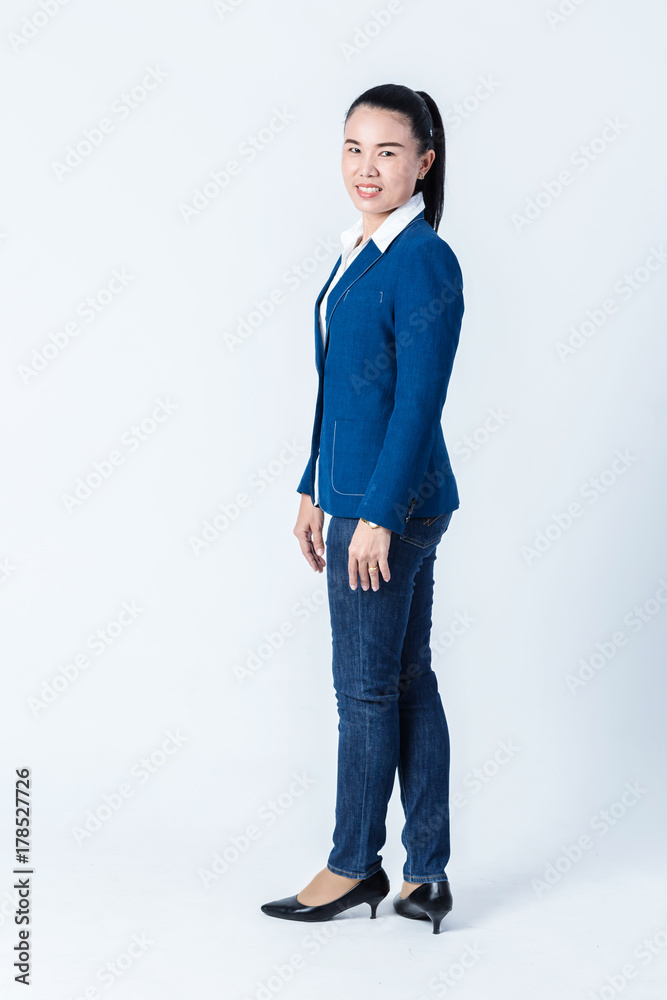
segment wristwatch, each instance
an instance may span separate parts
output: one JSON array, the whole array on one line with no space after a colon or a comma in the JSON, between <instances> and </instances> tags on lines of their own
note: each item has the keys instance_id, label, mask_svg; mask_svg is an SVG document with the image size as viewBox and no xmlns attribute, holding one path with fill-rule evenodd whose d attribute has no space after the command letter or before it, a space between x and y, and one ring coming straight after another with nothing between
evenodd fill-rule
<instances>
[{"instance_id":1,"label":"wristwatch","mask_svg":"<svg viewBox=\"0 0 667 1000\"><path fill-rule=\"evenodd\" d=\"M363 517L359 519L361 520L372 528L376 528L381 526L380 525L374 522L372 522Z\"/></svg>"}]
</instances>

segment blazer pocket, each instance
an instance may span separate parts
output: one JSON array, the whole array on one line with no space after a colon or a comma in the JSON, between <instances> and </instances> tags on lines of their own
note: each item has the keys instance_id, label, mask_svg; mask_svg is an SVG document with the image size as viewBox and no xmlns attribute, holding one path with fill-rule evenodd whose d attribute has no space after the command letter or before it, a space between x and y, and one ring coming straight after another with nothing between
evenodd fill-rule
<instances>
[{"instance_id":1,"label":"blazer pocket","mask_svg":"<svg viewBox=\"0 0 667 1000\"><path fill-rule=\"evenodd\" d=\"M333 490L337 493L346 495L363 496L374 470L384 442L386 427L384 422L355 419L339 418L334 420L331 465L331 482Z\"/></svg>"},{"instance_id":2,"label":"blazer pocket","mask_svg":"<svg viewBox=\"0 0 667 1000\"><path fill-rule=\"evenodd\" d=\"M371 307L382 304L384 294L382 290L378 290L365 288L356 288L354 284L348 288L343 297L342 301L351 306L358 305L361 307Z\"/></svg>"}]
</instances>

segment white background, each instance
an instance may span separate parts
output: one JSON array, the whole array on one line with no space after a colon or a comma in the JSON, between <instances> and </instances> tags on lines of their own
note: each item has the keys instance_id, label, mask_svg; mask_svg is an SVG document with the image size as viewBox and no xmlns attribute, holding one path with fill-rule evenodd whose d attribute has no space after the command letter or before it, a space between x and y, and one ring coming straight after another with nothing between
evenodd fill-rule
<instances>
[{"instance_id":1,"label":"white background","mask_svg":"<svg viewBox=\"0 0 667 1000\"><path fill-rule=\"evenodd\" d=\"M0 981L8 997L26 995L14 982L14 769L32 768L32 998L174 998L363 997L660 997L667 977L664 858L665 442L665 351L664 40L667 21L662 4L593 0L553 3L421 0L376 4L241 0L229 5L150 0L54 3L7 1L2 9L1 408L0 612L3 627ZM344 111L363 89L388 81L428 91L446 116L447 180L442 236L458 254L467 307L442 424L462 499L439 549L433 617L434 662L452 736L452 789L465 803L452 811L452 911L437 938L426 923L399 919L390 903L402 875L401 812L396 787L383 857L393 888L372 924L366 905L317 926L268 919L259 904L300 890L327 861L333 824L337 730L325 577L313 574L292 535L316 398L312 304L337 258L339 233L357 218L339 176ZM185 207L231 159L241 168L188 218ZM65 499L114 451L124 459L72 506ZM63 173L56 166L106 117L113 128ZM610 299L614 308L564 359L557 349ZM153 68L151 87L127 114L113 109ZM77 310L89 296L100 310L90 323ZM242 152L250 136L263 136L253 160ZM88 643L99 628L109 640L99 653ZM283 299L256 323L258 303ZM254 311L248 336L229 341ZM230 863L209 881L216 854ZM219 514L204 546L192 543ZM485 425L491 410L506 414L501 425ZM329 243L324 260L313 266L314 248ZM501 743L517 748L496 763ZM630 458L611 472L618 449ZM571 847L587 835L579 861Z\"/></svg>"}]
</instances>

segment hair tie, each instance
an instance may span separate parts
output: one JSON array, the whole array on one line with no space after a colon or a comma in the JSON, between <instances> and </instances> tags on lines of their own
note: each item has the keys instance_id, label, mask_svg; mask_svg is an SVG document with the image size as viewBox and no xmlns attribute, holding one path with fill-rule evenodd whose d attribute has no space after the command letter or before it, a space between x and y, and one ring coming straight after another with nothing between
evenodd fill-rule
<instances>
[{"instance_id":1,"label":"hair tie","mask_svg":"<svg viewBox=\"0 0 667 1000\"><path fill-rule=\"evenodd\" d=\"M429 118L430 120L431 118L431 114L428 107L426 103L422 99L422 104L424 112L426 113ZM431 138L433 135L433 127L429 128L429 134Z\"/></svg>"}]
</instances>

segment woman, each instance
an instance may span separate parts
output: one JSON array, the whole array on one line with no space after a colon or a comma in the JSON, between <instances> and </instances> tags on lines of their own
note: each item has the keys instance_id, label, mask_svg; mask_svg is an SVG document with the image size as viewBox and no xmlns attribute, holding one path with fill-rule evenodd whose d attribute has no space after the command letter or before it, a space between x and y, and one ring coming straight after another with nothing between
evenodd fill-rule
<instances>
[{"instance_id":1,"label":"woman","mask_svg":"<svg viewBox=\"0 0 667 1000\"><path fill-rule=\"evenodd\" d=\"M333 677L339 716L338 770L334 844L325 867L299 893L262 905L264 913L287 919L319 921L365 901L371 905L371 918L390 887L379 852L386 839L385 818L397 767L405 822L401 839L407 853L402 890L392 901L399 915L431 920L434 934L453 903L445 867L449 860L449 733L429 650L436 548L460 502L442 432L441 418L464 311L461 272L455 253L437 234L444 194L445 146L442 120L436 104L426 93L388 84L360 94L346 113L342 160L343 180L361 219L342 234L342 252L315 306L316 361L319 383L310 459L297 490L302 494L295 532L308 563L319 573L326 567L332 631ZM330 515L325 563L322 530L325 511Z\"/></svg>"}]
</instances>

